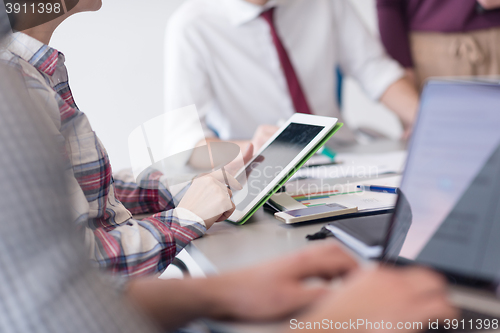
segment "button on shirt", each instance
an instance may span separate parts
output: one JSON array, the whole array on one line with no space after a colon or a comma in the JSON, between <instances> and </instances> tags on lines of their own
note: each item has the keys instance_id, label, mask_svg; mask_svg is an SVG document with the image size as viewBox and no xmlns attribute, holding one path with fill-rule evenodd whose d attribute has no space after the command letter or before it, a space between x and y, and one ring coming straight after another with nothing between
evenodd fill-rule
<instances>
[{"instance_id":1,"label":"button on shirt","mask_svg":"<svg viewBox=\"0 0 500 333\"><path fill-rule=\"evenodd\" d=\"M398 64L387 56L379 40L372 36L348 1L344 0L272 0L262 7L243 0L187 0L179 10L172 16L167 28L166 45L166 106L170 111L193 103L197 106L206 137L218 136L225 140L246 140L251 138L260 124L275 124L290 117L295 111L268 23L259 15L264 11L275 6L275 23L278 34L287 51L313 114L340 118L335 92L337 83L335 69L339 66L344 74L354 77L371 99L379 99L389 86L404 75Z\"/></svg>"},{"instance_id":2,"label":"button on shirt","mask_svg":"<svg viewBox=\"0 0 500 333\"><path fill-rule=\"evenodd\" d=\"M65 177L70 186L73 217L77 225L84 228L86 242L90 250L90 258L100 266L107 268L114 272L128 276L145 275L163 271L182 248L192 240L205 234L206 228L203 220L193 213L183 208L175 208L178 201L164 186L162 173L152 171L137 184L130 173L122 173L114 180L107 152L90 125L87 116L79 110L73 98L68 82L68 77L63 54L22 33L15 33L6 38L0 48L0 61L15 67L22 72L29 93L43 111L42 119L46 121L39 126L47 126L58 140L64 145L63 154L67 157L68 173ZM158 213L141 221L132 218L132 214Z\"/></svg>"}]
</instances>

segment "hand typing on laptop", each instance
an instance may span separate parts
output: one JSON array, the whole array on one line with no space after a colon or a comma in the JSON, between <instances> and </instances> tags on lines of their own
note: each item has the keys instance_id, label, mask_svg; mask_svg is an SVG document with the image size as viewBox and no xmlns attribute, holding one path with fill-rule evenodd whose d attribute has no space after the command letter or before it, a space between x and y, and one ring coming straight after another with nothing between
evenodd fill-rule
<instances>
[{"instance_id":1,"label":"hand typing on laptop","mask_svg":"<svg viewBox=\"0 0 500 333\"><path fill-rule=\"evenodd\" d=\"M438 274L422 268L397 269L379 268L374 270L354 272L340 288L323 297L309 312L297 321L302 323L317 322L323 323L326 318L334 329L337 323L344 324L342 330L347 331L351 329L359 332L368 331L388 331L396 329L399 331L414 332L427 329L429 320L457 319L458 313L447 299L446 280ZM400 322L404 326L399 328ZM355 323L354 328L351 323Z\"/></svg>"}]
</instances>

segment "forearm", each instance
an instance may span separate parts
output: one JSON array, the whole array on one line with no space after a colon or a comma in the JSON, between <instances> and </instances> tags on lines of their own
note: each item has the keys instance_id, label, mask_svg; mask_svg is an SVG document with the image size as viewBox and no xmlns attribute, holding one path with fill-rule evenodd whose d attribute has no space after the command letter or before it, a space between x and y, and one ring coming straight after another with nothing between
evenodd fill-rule
<instances>
[{"instance_id":1,"label":"forearm","mask_svg":"<svg viewBox=\"0 0 500 333\"><path fill-rule=\"evenodd\" d=\"M500 0L477 0L477 1L483 8L487 10L491 10L495 9L500 8Z\"/></svg>"},{"instance_id":2,"label":"forearm","mask_svg":"<svg viewBox=\"0 0 500 333\"><path fill-rule=\"evenodd\" d=\"M97 265L114 273L126 276L146 276L161 272L169 265L179 251L192 240L202 236L207 231L204 222L193 213L181 208L160 213L141 221L131 219L110 231L100 228L93 230L86 228L86 242L90 252L90 257Z\"/></svg>"},{"instance_id":3,"label":"forearm","mask_svg":"<svg viewBox=\"0 0 500 333\"><path fill-rule=\"evenodd\" d=\"M118 200L133 214L156 213L175 208L177 203L175 198L161 181L163 174L156 170L152 169L144 174L141 179L136 181L131 170L123 170L114 174L114 180L115 194Z\"/></svg>"},{"instance_id":4,"label":"forearm","mask_svg":"<svg viewBox=\"0 0 500 333\"><path fill-rule=\"evenodd\" d=\"M150 317L166 329L171 331L188 323L198 318L211 318L216 319L230 317L230 307L229 300L226 289L220 282L218 277L206 279L162 280L154 278L131 281L128 288L127 293L131 300Z\"/></svg>"},{"instance_id":5,"label":"forearm","mask_svg":"<svg viewBox=\"0 0 500 333\"><path fill-rule=\"evenodd\" d=\"M327 242L320 246L311 246L308 250L277 259L259 266L204 279L187 279L178 281L153 279L148 281L136 281L131 283L127 293L147 314L167 328L172 329L182 325L194 319L203 317L217 320L270 321L281 320L308 308L327 292L325 288L308 286L305 281L313 277L329 280L357 269L358 263L333 242Z\"/></svg>"},{"instance_id":6,"label":"forearm","mask_svg":"<svg viewBox=\"0 0 500 333\"><path fill-rule=\"evenodd\" d=\"M419 100L419 95L414 85L406 77L397 81L390 86L381 97L380 101L395 113L399 118L405 130L411 128L418 112Z\"/></svg>"}]
</instances>

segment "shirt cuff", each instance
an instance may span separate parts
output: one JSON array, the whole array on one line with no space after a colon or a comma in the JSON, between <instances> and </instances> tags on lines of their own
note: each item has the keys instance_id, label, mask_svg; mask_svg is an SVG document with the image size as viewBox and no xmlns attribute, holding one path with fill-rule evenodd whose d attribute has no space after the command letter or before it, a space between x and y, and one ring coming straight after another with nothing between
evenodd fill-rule
<instances>
[{"instance_id":1,"label":"shirt cuff","mask_svg":"<svg viewBox=\"0 0 500 333\"><path fill-rule=\"evenodd\" d=\"M179 220L180 226L184 226L192 223L188 223L188 221L191 222L195 222L202 225L205 229L206 232L206 225L203 219L194 213L189 210L185 208L179 207L178 207L174 209L175 215Z\"/></svg>"},{"instance_id":2,"label":"shirt cuff","mask_svg":"<svg viewBox=\"0 0 500 333\"><path fill-rule=\"evenodd\" d=\"M364 73L362 81L364 89L370 98L374 100L379 100L389 87L396 82L405 76L405 71L397 62L391 59L384 59L377 62L377 66L373 66Z\"/></svg>"},{"instance_id":3,"label":"shirt cuff","mask_svg":"<svg viewBox=\"0 0 500 333\"><path fill-rule=\"evenodd\" d=\"M192 180L184 181L176 179L172 179L167 175L163 175L160 179L160 181L167 189L171 196L174 201L176 207L180 201L187 191L192 184Z\"/></svg>"}]
</instances>

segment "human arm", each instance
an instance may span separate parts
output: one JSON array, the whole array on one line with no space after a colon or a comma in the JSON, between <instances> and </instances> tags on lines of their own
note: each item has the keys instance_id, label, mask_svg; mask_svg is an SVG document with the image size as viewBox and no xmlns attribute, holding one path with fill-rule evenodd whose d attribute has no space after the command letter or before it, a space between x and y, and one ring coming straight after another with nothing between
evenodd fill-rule
<instances>
[{"instance_id":1,"label":"human arm","mask_svg":"<svg viewBox=\"0 0 500 333\"><path fill-rule=\"evenodd\" d=\"M191 241L204 235L207 230L202 219L186 210L173 209L168 211L156 214L143 220L130 219L114 228L99 227L95 228L85 228L85 242L89 252L89 258L94 264L115 274L129 277L146 276L163 272L181 250Z\"/></svg>"},{"instance_id":2,"label":"human arm","mask_svg":"<svg viewBox=\"0 0 500 333\"><path fill-rule=\"evenodd\" d=\"M418 111L419 103L419 97L414 84L408 77L404 77L389 86L380 99L380 101L395 113L399 118L403 126L404 133L403 137L408 138L410 134Z\"/></svg>"},{"instance_id":3,"label":"human arm","mask_svg":"<svg viewBox=\"0 0 500 333\"><path fill-rule=\"evenodd\" d=\"M214 46L208 43L204 37L202 23L194 21L184 8L172 16L167 28L165 43L165 85L166 107L168 112L188 105L195 104L199 115L199 122L192 124L199 129L193 136L198 138L192 142L193 146L200 146L212 141L220 141L219 136L224 137L224 126L225 120L219 117L224 117L223 111L230 112L219 108L219 99L228 96L220 96L211 83L211 75L218 75L211 72L213 58L209 57L213 52L210 48ZM237 144L243 150L250 142L254 144L255 151L259 150L263 143L267 141L278 128L272 124L267 124L258 128L253 137L247 140L227 141ZM219 128L210 128L207 119L211 115L217 115L219 122L211 125L216 127L221 123ZM178 120L172 118L172 121L183 122L179 115ZM234 113L239 110L229 110Z\"/></svg>"},{"instance_id":4,"label":"human arm","mask_svg":"<svg viewBox=\"0 0 500 333\"><path fill-rule=\"evenodd\" d=\"M488 10L492 10L500 8L500 0L477 0L477 1L484 9Z\"/></svg>"},{"instance_id":5,"label":"human arm","mask_svg":"<svg viewBox=\"0 0 500 333\"><path fill-rule=\"evenodd\" d=\"M375 100L380 100L390 108L399 118L407 133L410 129L418 106L418 94L415 87L405 79L405 72L396 62L387 56L379 40L372 36L348 1L334 2L337 6L337 20L339 35L340 64L344 73L353 77L358 81L368 96Z\"/></svg>"},{"instance_id":6,"label":"human arm","mask_svg":"<svg viewBox=\"0 0 500 333\"><path fill-rule=\"evenodd\" d=\"M218 110L215 93L209 78L206 55L210 53L194 22L185 20L186 13L179 11L171 17L166 29L165 40L165 97L166 111L169 112L194 104L198 113L198 120L190 119L191 127L197 131L190 133L191 138L186 138L193 147L205 139L217 138L219 136L208 126L207 117L210 113ZM182 123L186 121L181 113L172 113L171 122Z\"/></svg>"},{"instance_id":7,"label":"human arm","mask_svg":"<svg viewBox=\"0 0 500 333\"><path fill-rule=\"evenodd\" d=\"M420 268L395 269L391 268L379 268L374 270L355 273L338 289L325 296L304 314L297 322L321 322L326 318L329 324L347 323L346 327L341 327L345 330L367 332L399 330L404 329L408 332L427 330L429 320L457 319L458 312L447 299L446 280L436 273ZM397 327L401 325L410 324L411 327ZM350 323L356 323L354 328ZM379 329L373 329L378 324Z\"/></svg>"},{"instance_id":8,"label":"human arm","mask_svg":"<svg viewBox=\"0 0 500 333\"><path fill-rule=\"evenodd\" d=\"M119 274L133 276L148 275L163 271L172 261L177 254L191 241L202 236L215 222L224 220L231 215L235 208L233 203L230 199L231 192L218 180L211 176L207 175L194 180L191 186L177 208L156 214L141 221L130 219L114 228L101 226L98 220L89 221L90 228L86 228L86 241L90 250L90 258L97 264ZM238 189L239 185L231 176L227 175L232 188Z\"/></svg>"},{"instance_id":9,"label":"human arm","mask_svg":"<svg viewBox=\"0 0 500 333\"><path fill-rule=\"evenodd\" d=\"M0 176L2 183L0 190L0 208L2 212L0 219L0 245L3 249L0 254L1 261L5 266L0 273L3 287L9 290L9 297L2 297L2 304L10 309L3 314L0 331L5 332L33 331L29 327L48 332L154 332L150 324L120 296L115 287L103 279L102 274L91 266L85 253L82 239L76 234L70 211L71 205L64 177L65 170L60 154L62 147L52 132L43 107L44 100L32 99L26 88L26 77L15 68L11 70L2 63L0 69Z\"/></svg>"},{"instance_id":10,"label":"human arm","mask_svg":"<svg viewBox=\"0 0 500 333\"><path fill-rule=\"evenodd\" d=\"M176 328L196 318L203 317L215 319L228 319L252 321L264 321L281 319L309 305L326 292L326 287L311 287L304 283L308 278L315 277L329 279L340 276L357 268L357 263L333 242L310 248L304 251L247 269L201 280L197 279L188 279L180 281L164 281L155 279L131 281L128 290L128 295L138 306L168 329Z\"/></svg>"},{"instance_id":11,"label":"human arm","mask_svg":"<svg viewBox=\"0 0 500 333\"><path fill-rule=\"evenodd\" d=\"M123 170L113 175L115 188L115 194L118 200L133 214L157 213L163 211L173 209L179 204L180 200L190 186L188 184L175 193L172 193L165 185L165 181L162 179L164 175L160 171L152 170L144 175L138 182L134 179L131 170Z\"/></svg>"}]
</instances>

